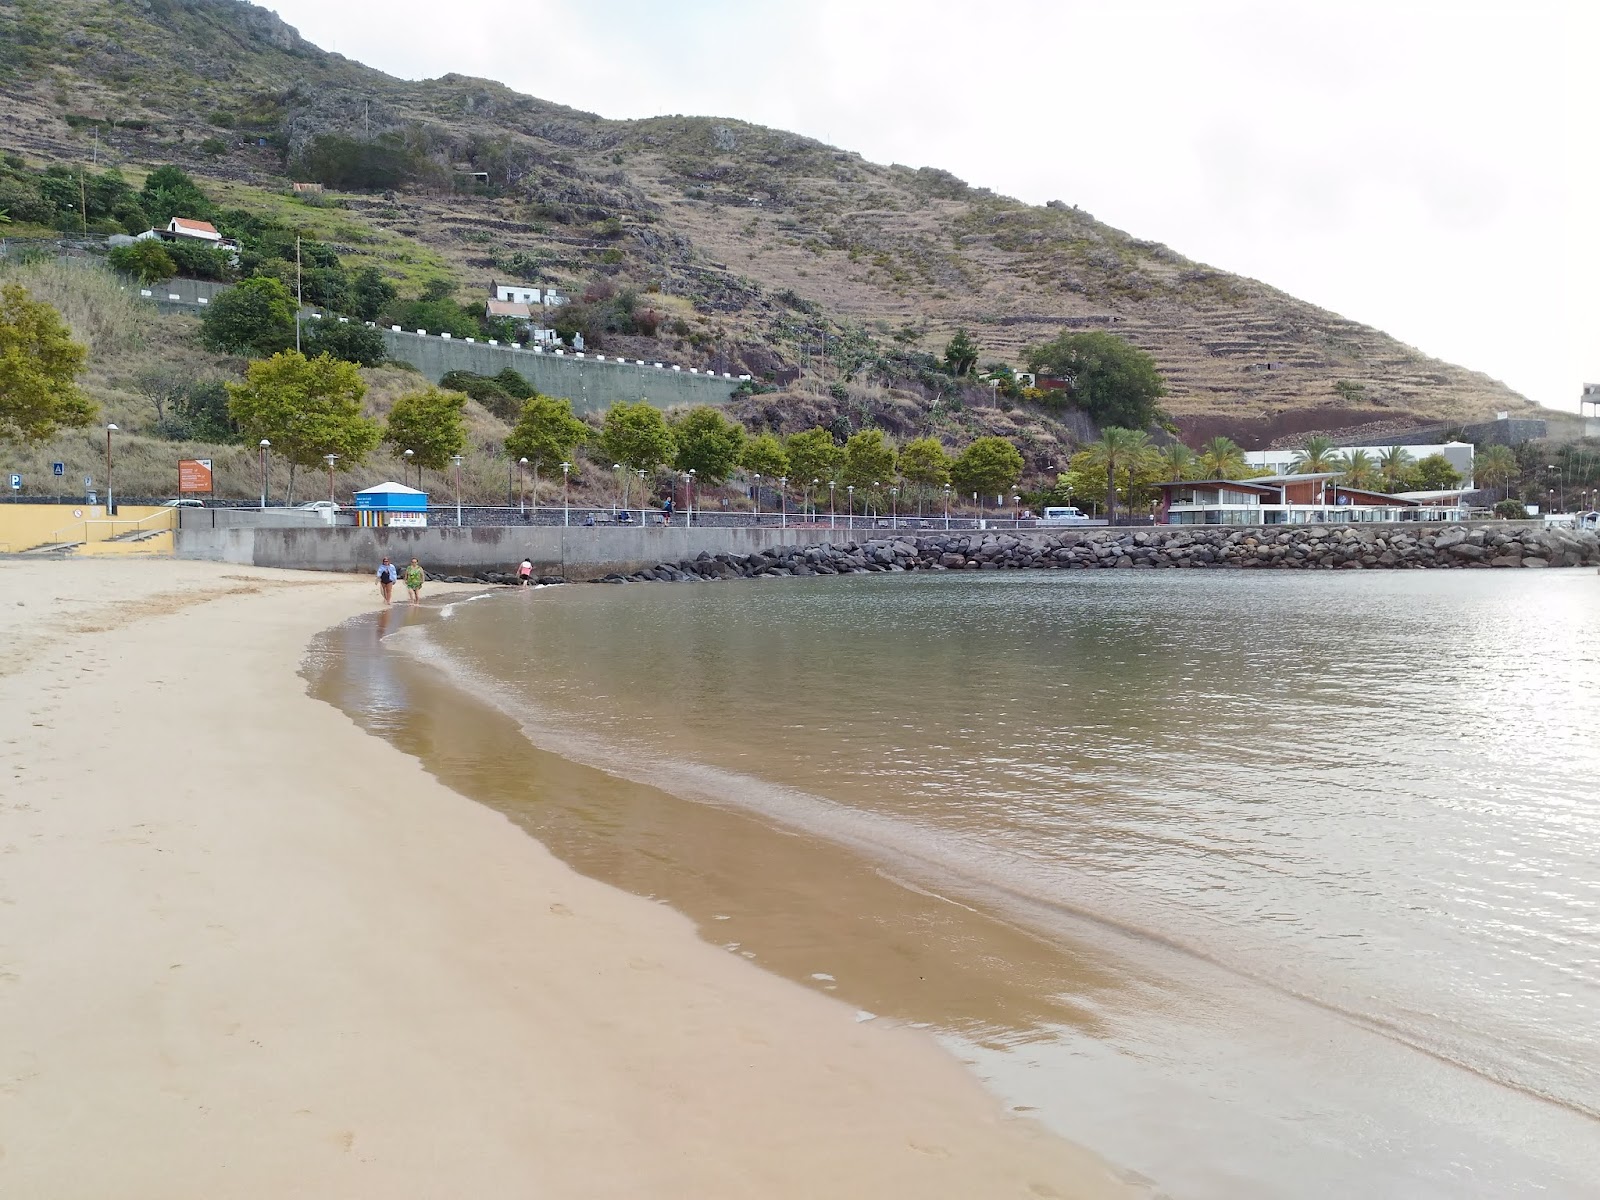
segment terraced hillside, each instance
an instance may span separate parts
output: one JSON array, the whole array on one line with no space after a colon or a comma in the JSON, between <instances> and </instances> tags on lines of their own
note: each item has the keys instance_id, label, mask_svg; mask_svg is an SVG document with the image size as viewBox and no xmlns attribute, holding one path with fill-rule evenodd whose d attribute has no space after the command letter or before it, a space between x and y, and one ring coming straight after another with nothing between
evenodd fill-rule
<instances>
[{"instance_id":1,"label":"terraced hillside","mask_svg":"<svg viewBox=\"0 0 1600 1200\"><path fill-rule=\"evenodd\" d=\"M403 82L312 46L266 10L232 0L0 0L0 144L36 162L179 163L209 184L232 186L234 203L282 203L288 181L359 147L383 147L402 168L388 187L343 193L335 210L307 210L307 220L336 220L335 249L385 260L403 282L433 270L452 271L464 295L512 276L583 288L612 278L658 298L666 320L651 356L753 373L789 386L755 407L774 423L833 404L937 431L954 418L971 432L1031 429L1047 444L1041 463L1081 430L1049 411L985 415L970 389L956 419L940 400L962 390L918 372L918 352L938 352L958 326L970 329L984 357L1020 364L1022 348L1072 326L1111 328L1154 354L1172 389L1167 405L1187 434L1230 433L1253 445L1290 433L1419 421L1467 421L1533 406L1495 380L1427 357L1383 333L1115 229L1064 202L1029 207L932 169L880 165L809 139L724 119L671 117L610 122L465 76ZM624 339L620 352L647 355Z\"/></svg>"}]
</instances>

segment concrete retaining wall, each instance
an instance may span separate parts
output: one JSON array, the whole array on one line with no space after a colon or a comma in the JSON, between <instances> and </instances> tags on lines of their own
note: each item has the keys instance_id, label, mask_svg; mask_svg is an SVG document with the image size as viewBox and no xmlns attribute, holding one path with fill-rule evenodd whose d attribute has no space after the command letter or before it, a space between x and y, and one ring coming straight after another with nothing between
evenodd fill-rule
<instances>
[{"instance_id":1,"label":"concrete retaining wall","mask_svg":"<svg viewBox=\"0 0 1600 1200\"><path fill-rule=\"evenodd\" d=\"M370 529L347 527L291 528L185 528L177 533L176 556L245 565L335 571L373 571L384 554L403 565L415 556L430 573L457 574L512 570L525 556L532 561L536 575L560 575L579 582L614 573L627 574L662 563L694 558L701 553L749 554L781 545L813 545L829 539L827 529L768 527L686 528L682 525L638 528L536 527Z\"/></svg>"},{"instance_id":2,"label":"concrete retaining wall","mask_svg":"<svg viewBox=\"0 0 1600 1200\"><path fill-rule=\"evenodd\" d=\"M731 377L669 366L640 365L587 354L581 358L571 351L562 355L402 331L381 329L389 358L412 365L434 383L453 369L491 376L508 367L517 371L542 394L569 399L576 413L599 412L616 402L635 402L642 398L659 407L726 404L739 381Z\"/></svg>"}]
</instances>

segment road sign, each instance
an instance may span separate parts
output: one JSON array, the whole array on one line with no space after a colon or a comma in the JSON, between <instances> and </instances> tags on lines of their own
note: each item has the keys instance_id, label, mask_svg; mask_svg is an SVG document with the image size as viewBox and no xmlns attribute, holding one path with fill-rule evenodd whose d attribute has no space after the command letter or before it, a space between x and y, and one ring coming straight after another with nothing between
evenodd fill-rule
<instances>
[{"instance_id":1,"label":"road sign","mask_svg":"<svg viewBox=\"0 0 1600 1200\"><path fill-rule=\"evenodd\" d=\"M212 459L179 460L179 494L213 491Z\"/></svg>"},{"instance_id":2,"label":"road sign","mask_svg":"<svg viewBox=\"0 0 1600 1200\"><path fill-rule=\"evenodd\" d=\"M84 476L84 485L85 489L91 489L93 486L93 476Z\"/></svg>"},{"instance_id":3,"label":"road sign","mask_svg":"<svg viewBox=\"0 0 1600 1200\"><path fill-rule=\"evenodd\" d=\"M52 464L52 472L55 477L60 477L64 476L65 468L65 463L57 461Z\"/></svg>"},{"instance_id":4,"label":"road sign","mask_svg":"<svg viewBox=\"0 0 1600 1200\"><path fill-rule=\"evenodd\" d=\"M10 474L10 486L13 491L20 491L22 486L22 476L19 474Z\"/></svg>"}]
</instances>

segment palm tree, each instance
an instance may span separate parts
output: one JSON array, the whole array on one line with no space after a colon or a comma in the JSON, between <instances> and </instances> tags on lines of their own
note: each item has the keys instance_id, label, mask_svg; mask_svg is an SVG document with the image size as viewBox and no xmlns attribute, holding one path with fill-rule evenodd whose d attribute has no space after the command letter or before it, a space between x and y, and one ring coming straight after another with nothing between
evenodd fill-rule
<instances>
[{"instance_id":1,"label":"palm tree","mask_svg":"<svg viewBox=\"0 0 1600 1200\"><path fill-rule=\"evenodd\" d=\"M1336 459L1335 466L1340 472L1344 482L1351 487L1364 490L1370 490L1380 478L1377 465L1368 453L1361 449L1354 449Z\"/></svg>"},{"instance_id":2,"label":"palm tree","mask_svg":"<svg viewBox=\"0 0 1600 1200\"><path fill-rule=\"evenodd\" d=\"M1174 441L1158 449L1157 454L1162 472L1170 482L1177 482L1190 477L1195 469L1198 460L1193 451L1182 442Z\"/></svg>"},{"instance_id":3,"label":"palm tree","mask_svg":"<svg viewBox=\"0 0 1600 1200\"><path fill-rule=\"evenodd\" d=\"M1199 459L1202 472L1209 478L1225 480L1240 478L1246 473L1246 464L1243 449L1232 440L1224 436L1217 436L1209 440L1202 448Z\"/></svg>"},{"instance_id":4,"label":"palm tree","mask_svg":"<svg viewBox=\"0 0 1600 1200\"><path fill-rule=\"evenodd\" d=\"M1377 467L1385 482L1386 489L1392 493L1399 490L1408 471L1414 462L1413 455L1403 446L1391 446L1382 450L1377 460Z\"/></svg>"},{"instance_id":5,"label":"palm tree","mask_svg":"<svg viewBox=\"0 0 1600 1200\"><path fill-rule=\"evenodd\" d=\"M1335 453L1335 445L1332 439L1322 435L1314 435L1307 440L1301 449L1297 451L1292 463L1293 473L1300 474L1314 474L1338 470L1338 457Z\"/></svg>"},{"instance_id":6,"label":"palm tree","mask_svg":"<svg viewBox=\"0 0 1600 1200\"><path fill-rule=\"evenodd\" d=\"M1105 465L1108 483L1107 498L1107 522L1114 522L1116 501L1115 477L1118 467L1131 470L1148 457L1150 450L1148 433L1114 426L1103 428L1100 440L1085 447L1093 466Z\"/></svg>"},{"instance_id":7,"label":"palm tree","mask_svg":"<svg viewBox=\"0 0 1600 1200\"><path fill-rule=\"evenodd\" d=\"M1475 482L1489 486L1504 485L1502 499L1508 498L1510 483L1519 475L1519 465L1514 451L1506 445L1491 445L1475 456L1474 467Z\"/></svg>"}]
</instances>

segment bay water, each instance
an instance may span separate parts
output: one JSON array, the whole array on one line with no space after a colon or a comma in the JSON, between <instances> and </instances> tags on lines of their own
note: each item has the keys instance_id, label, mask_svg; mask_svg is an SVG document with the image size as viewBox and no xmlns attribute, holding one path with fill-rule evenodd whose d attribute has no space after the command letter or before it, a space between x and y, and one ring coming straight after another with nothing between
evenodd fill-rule
<instances>
[{"instance_id":1,"label":"bay water","mask_svg":"<svg viewBox=\"0 0 1600 1200\"><path fill-rule=\"evenodd\" d=\"M329 636L317 692L413 753L450 784L506 812L579 869L680 908L716 943L858 1007L862 1018L925 1024L1018 1111L1037 1118L1175 1198L1600 1196L1600 578L1575 572L989 573L519 591L446 605L439 619L403 611Z\"/></svg>"}]
</instances>

